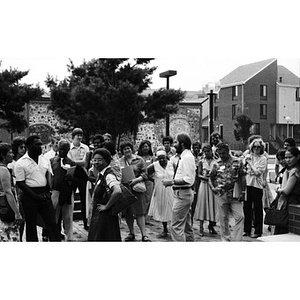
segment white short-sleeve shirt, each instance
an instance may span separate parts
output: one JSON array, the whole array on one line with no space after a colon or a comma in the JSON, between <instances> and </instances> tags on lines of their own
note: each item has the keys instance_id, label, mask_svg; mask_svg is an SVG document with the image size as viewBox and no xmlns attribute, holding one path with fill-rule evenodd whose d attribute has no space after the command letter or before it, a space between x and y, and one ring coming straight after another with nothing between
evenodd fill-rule
<instances>
[{"instance_id":1,"label":"white short-sleeve shirt","mask_svg":"<svg viewBox=\"0 0 300 300\"><path fill-rule=\"evenodd\" d=\"M82 143L77 147L72 143L71 144L70 149L68 153L68 157L74 161L80 161L85 160L85 156L88 151L89 151L89 147L86 145Z\"/></svg>"},{"instance_id":2,"label":"white short-sleeve shirt","mask_svg":"<svg viewBox=\"0 0 300 300\"><path fill-rule=\"evenodd\" d=\"M53 174L51 166L50 161L41 154L38 159L38 164L31 158L29 157L27 152L15 163L15 170L16 182L25 181L25 184L30 187L43 187L47 185L47 180L46 175L47 171Z\"/></svg>"}]
</instances>

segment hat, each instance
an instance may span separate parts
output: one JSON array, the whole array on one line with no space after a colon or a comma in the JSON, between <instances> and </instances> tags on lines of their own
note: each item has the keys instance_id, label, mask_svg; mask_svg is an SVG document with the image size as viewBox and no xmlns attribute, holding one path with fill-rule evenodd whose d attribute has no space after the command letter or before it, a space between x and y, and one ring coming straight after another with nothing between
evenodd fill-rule
<instances>
[{"instance_id":1,"label":"hat","mask_svg":"<svg viewBox=\"0 0 300 300\"><path fill-rule=\"evenodd\" d=\"M157 157L161 155L167 156L166 155L166 151L164 150L158 150L156 153L156 155Z\"/></svg>"}]
</instances>

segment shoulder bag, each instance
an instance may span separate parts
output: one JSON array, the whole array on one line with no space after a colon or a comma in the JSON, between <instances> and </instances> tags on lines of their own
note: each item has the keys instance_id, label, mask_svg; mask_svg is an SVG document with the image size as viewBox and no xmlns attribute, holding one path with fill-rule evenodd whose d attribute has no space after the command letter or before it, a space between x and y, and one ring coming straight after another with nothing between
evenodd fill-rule
<instances>
[{"instance_id":1,"label":"shoulder bag","mask_svg":"<svg viewBox=\"0 0 300 300\"><path fill-rule=\"evenodd\" d=\"M118 198L118 199L111 208L111 213L112 215L116 215L121 212L126 208L138 200L138 199L130 190L130 188L125 186L124 184L120 183L121 191L122 191Z\"/></svg>"},{"instance_id":2,"label":"shoulder bag","mask_svg":"<svg viewBox=\"0 0 300 300\"><path fill-rule=\"evenodd\" d=\"M271 204L269 209L268 207L266 210L266 213L264 221L264 224L269 225L273 225L277 226L286 227L288 224L288 208L287 204L283 205L283 207L282 208L278 210L277 207L279 197L280 198L279 194Z\"/></svg>"},{"instance_id":3,"label":"shoulder bag","mask_svg":"<svg viewBox=\"0 0 300 300\"><path fill-rule=\"evenodd\" d=\"M110 209L112 215L116 215L121 212L126 208L138 200L138 198L132 193L130 189L129 184L124 183L120 183L121 192L116 201L112 206ZM109 172L113 174L117 177L112 170L113 169L108 169L103 175L105 183L104 182L107 191L106 180L106 176Z\"/></svg>"}]
</instances>

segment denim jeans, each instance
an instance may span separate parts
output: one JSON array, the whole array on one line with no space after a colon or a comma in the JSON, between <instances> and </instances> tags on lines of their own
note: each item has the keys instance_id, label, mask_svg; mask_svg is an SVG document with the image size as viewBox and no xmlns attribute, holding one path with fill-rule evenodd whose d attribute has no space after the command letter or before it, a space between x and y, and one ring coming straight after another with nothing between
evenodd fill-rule
<instances>
[{"instance_id":1,"label":"denim jeans","mask_svg":"<svg viewBox=\"0 0 300 300\"><path fill-rule=\"evenodd\" d=\"M191 211L190 213L192 202L193 202L194 194L192 189L188 189L184 190L174 190L174 203L172 208L172 212L171 225L170 231L173 241L183 242L186 241L194 241L194 236L193 229L191 223Z\"/></svg>"}]
</instances>

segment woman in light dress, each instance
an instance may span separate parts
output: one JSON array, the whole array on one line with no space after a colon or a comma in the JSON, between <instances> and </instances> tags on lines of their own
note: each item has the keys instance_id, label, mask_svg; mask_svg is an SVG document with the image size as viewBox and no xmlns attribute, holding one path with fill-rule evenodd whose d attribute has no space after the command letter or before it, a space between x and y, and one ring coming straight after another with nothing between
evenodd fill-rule
<instances>
[{"instance_id":1,"label":"woman in light dress","mask_svg":"<svg viewBox=\"0 0 300 300\"><path fill-rule=\"evenodd\" d=\"M9 205L15 215L15 220L10 222L5 220L5 221L0 220L0 242L20 242L20 234L19 227L24 221L19 210L19 206L13 188L13 183L12 176L10 171L7 167L7 164L12 162L13 158L13 153L10 145L6 143L0 143L0 197L6 197L7 201L7 205Z\"/></svg>"},{"instance_id":2,"label":"woman in light dress","mask_svg":"<svg viewBox=\"0 0 300 300\"><path fill-rule=\"evenodd\" d=\"M208 230L209 228L209 233L213 234L217 234L214 227L216 221L217 209L217 204L213 193L210 187L208 182L209 176L210 171L215 161L213 157L212 147L209 145L205 145L202 150L204 155L202 159L200 160L198 168L198 175L201 181L200 183L197 202L194 215L194 220L200 220L200 236L204 236L204 229L203 225L205 220L209 221Z\"/></svg>"},{"instance_id":3,"label":"woman in light dress","mask_svg":"<svg viewBox=\"0 0 300 300\"><path fill-rule=\"evenodd\" d=\"M163 226L163 232L157 237L164 238L168 236L168 223L171 219L173 202L173 191L171 186L167 187L163 186L162 181L164 179L173 179L174 171L173 164L168 160L166 150L158 150L156 154L158 160L153 163L147 167L147 172L148 176L152 176L154 180L154 187L149 209L148 213L154 220L162 222Z\"/></svg>"}]
</instances>

